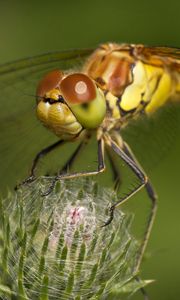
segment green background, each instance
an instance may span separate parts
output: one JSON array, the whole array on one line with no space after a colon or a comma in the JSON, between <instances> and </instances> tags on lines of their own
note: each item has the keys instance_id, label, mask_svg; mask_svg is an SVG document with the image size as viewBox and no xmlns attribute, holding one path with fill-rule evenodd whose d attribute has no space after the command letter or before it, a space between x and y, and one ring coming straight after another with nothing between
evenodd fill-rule
<instances>
[{"instance_id":1,"label":"green background","mask_svg":"<svg viewBox=\"0 0 180 300\"><path fill-rule=\"evenodd\" d=\"M0 63L6 62L25 57L62 49L94 47L100 43L110 41L116 42L139 43L154 45L180 46L180 37L179 33L180 23L179 18L180 6L180 2L175 0L167 1L141 1L135 1L131 0L125 1L93 1L95 0L87 1L54 1L0 1L0 36L1 40L0 53ZM178 135L175 142L170 152L166 157L151 173L151 179L155 186L159 196L159 204L157 216L151 237L148 247L148 253L149 257L144 262L142 268L142 274L144 278L157 280L156 282L147 288L150 298L154 300L174 300L179 298L180 270L180 205L179 196L180 144ZM133 299L140 299L142 295L138 294ZM142 213L147 213L147 209L143 209Z\"/></svg>"}]
</instances>

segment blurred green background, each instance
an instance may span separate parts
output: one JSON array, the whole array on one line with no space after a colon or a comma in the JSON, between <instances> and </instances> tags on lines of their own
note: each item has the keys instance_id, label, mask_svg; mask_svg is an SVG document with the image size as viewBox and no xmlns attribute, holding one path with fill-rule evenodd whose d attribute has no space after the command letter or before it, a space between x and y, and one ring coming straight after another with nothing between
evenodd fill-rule
<instances>
[{"instance_id":1,"label":"blurred green background","mask_svg":"<svg viewBox=\"0 0 180 300\"><path fill-rule=\"evenodd\" d=\"M179 16L180 8L180 4L179 0L164 1L148 1L144 0L134 1L133 0L123 1L114 0L108 1L84 1L52 1L4 1L0 0L0 35L1 39L0 56L0 63L6 62L25 57L63 49L95 47L100 43L110 41L114 42L141 43L151 45L155 45L180 46L180 37L179 33L180 25L180 20ZM143 277L149 279L156 279L155 283L147 288L150 298L154 300L174 300L179 298L180 268L180 202L179 200L180 140L178 135L169 154L151 173L151 178L158 193L159 197L159 204L157 216L151 237L148 247L148 253L150 257L143 262L142 271ZM133 299L140 299L142 295L136 294ZM146 208L141 211L147 214Z\"/></svg>"}]
</instances>

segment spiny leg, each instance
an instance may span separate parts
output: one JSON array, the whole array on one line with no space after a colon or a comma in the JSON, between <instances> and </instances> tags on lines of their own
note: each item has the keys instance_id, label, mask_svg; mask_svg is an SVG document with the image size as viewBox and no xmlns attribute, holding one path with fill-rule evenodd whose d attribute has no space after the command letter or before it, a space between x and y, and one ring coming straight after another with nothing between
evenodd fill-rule
<instances>
[{"instance_id":1,"label":"spiny leg","mask_svg":"<svg viewBox=\"0 0 180 300\"><path fill-rule=\"evenodd\" d=\"M144 297L144 300L149 300L149 297L145 289L146 288L140 288L140 291Z\"/></svg>"},{"instance_id":2,"label":"spiny leg","mask_svg":"<svg viewBox=\"0 0 180 300\"><path fill-rule=\"evenodd\" d=\"M147 293L144 287L141 287L139 290L143 296L144 298L144 300L149 300L148 294ZM138 282L140 282L140 277L139 276L135 276L135 280Z\"/></svg>"},{"instance_id":3,"label":"spiny leg","mask_svg":"<svg viewBox=\"0 0 180 300\"><path fill-rule=\"evenodd\" d=\"M121 183L121 177L120 172L118 167L117 169L117 164L116 164L114 159L113 154L110 147L106 147L106 150L108 157L113 173L113 178L115 182L115 187L114 185L115 190L119 190L118 189ZM117 138L117 139L115 138L116 141L119 146L122 145L124 146L125 143L126 148L123 147L123 150L127 150L125 149L127 148L129 149L127 144L124 141L122 144L122 140L118 133ZM144 300L149 300L148 294L144 288L140 288L140 290L144 298ZM140 278L137 276L135 277L136 281L140 281ZM132 159L132 154L131 156L129 155ZM116 138L116 133L115 136ZM127 154L130 152L126 153ZM112 217L113 219L113 214Z\"/></svg>"},{"instance_id":4,"label":"spiny leg","mask_svg":"<svg viewBox=\"0 0 180 300\"><path fill-rule=\"evenodd\" d=\"M63 140L60 140L56 142L43 149L39 152L38 152L33 161L32 166L31 168L29 177L28 177L19 184L15 186L15 190L17 190L20 186L31 182L35 180L35 171L36 171L39 160L52 151L59 146L67 142Z\"/></svg>"},{"instance_id":5,"label":"spiny leg","mask_svg":"<svg viewBox=\"0 0 180 300\"><path fill-rule=\"evenodd\" d=\"M82 149L85 144L84 141L82 141L75 150L72 154L68 160L61 169L59 173L58 171L59 176L61 174L67 173L68 170L70 170L73 164L77 157L80 153Z\"/></svg>"},{"instance_id":6,"label":"spiny leg","mask_svg":"<svg viewBox=\"0 0 180 300\"><path fill-rule=\"evenodd\" d=\"M74 162L81 151L83 147L86 143L83 141L82 141L75 150L67 161L61 169L60 171L55 174L55 179L53 179L51 183L52 189L53 189L56 182L57 175L58 176L60 176L67 173L71 168ZM44 196L47 194L43 193L41 194Z\"/></svg>"},{"instance_id":7,"label":"spiny leg","mask_svg":"<svg viewBox=\"0 0 180 300\"><path fill-rule=\"evenodd\" d=\"M125 141L123 144L123 149L128 156L134 161L141 171L145 174L144 170L143 169L133 153L129 146ZM149 180L149 178L145 186L147 192L150 198L155 199L157 199L157 196Z\"/></svg>"},{"instance_id":8,"label":"spiny leg","mask_svg":"<svg viewBox=\"0 0 180 300\"><path fill-rule=\"evenodd\" d=\"M57 181L61 180L62 179L69 179L74 178L87 176L91 176L96 175L104 171L105 170L104 155L104 142L101 138L99 141L98 139L98 169L94 171L81 172L66 174L60 174L55 177L50 186L46 192L42 193L42 196L46 196L50 194L52 191Z\"/></svg>"},{"instance_id":9,"label":"spiny leg","mask_svg":"<svg viewBox=\"0 0 180 300\"><path fill-rule=\"evenodd\" d=\"M114 190L117 191L118 191L119 188L121 184L121 176L119 168L118 168L114 159L113 154L110 148L108 147L106 147L106 151L110 164L113 174Z\"/></svg>"},{"instance_id":10,"label":"spiny leg","mask_svg":"<svg viewBox=\"0 0 180 300\"><path fill-rule=\"evenodd\" d=\"M140 184L124 197L122 198L111 206L110 211L110 217L104 225L105 226L109 224L110 224L113 219L114 213L115 208L125 202L145 186L147 185L147 191L151 201L151 205L152 205L146 229L144 234L144 238L141 245L137 258L137 261L135 265L134 272L138 272L141 261L148 241L154 220L156 211L157 203L156 204L157 201L156 194L154 193L152 188L144 171L138 165L135 160L134 160L122 149L113 141L109 135L106 135L106 136L105 140L108 145L111 146L115 153L121 157L121 158L131 169L140 180Z\"/></svg>"},{"instance_id":11,"label":"spiny leg","mask_svg":"<svg viewBox=\"0 0 180 300\"><path fill-rule=\"evenodd\" d=\"M120 146L121 145L125 153L137 164L140 169L144 172L142 168L132 151L127 143L123 141L122 140L119 134L115 134L115 140L116 140L118 145ZM150 196L152 193L155 198L156 196L156 195L154 191L153 192L153 187L151 185L149 181L148 181L146 185L145 185L148 195L150 191ZM148 294L147 293L145 289L145 288L141 287L140 290L143 296L144 296L144 300L149 300ZM135 278L139 283L140 278L137 276Z\"/></svg>"},{"instance_id":12,"label":"spiny leg","mask_svg":"<svg viewBox=\"0 0 180 300\"><path fill-rule=\"evenodd\" d=\"M63 174L66 174L71 168L74 162L81 151L83 147L86 143L83 141L82 141L75 150L72 154L68 160L61 169L57 174L56 172L56 176L55 179L52 180L50 188L51 188L52 185L52 189L53 189L56 182L57 175L58 176L63 176ZM43 196L47 195L45 194L47 193L42 193Z\"/></svg>"},{"instance_id":13,"label":"spiny leg","mask_svg":"<svg viewBox=\"0 0 180 300\"><path fill-rule=\"evenodd\" d=\"M57 174L58 175L62 175L60 174L67 173L69 169L70 170L73 164L77 157L80 153L83 148L83 147L87 145L91 136L90 134L86 135L82 142L79 145L72 154L68 160Z\"/></svg>"},{"instance_id":14,"label":"spiny leg","mask_svg":"<svg viewBox=\"0 0 180 300\"><path fill-rule=\"evenodd\" d=\"M147 179L147 181L145 187L148 194L150 198L157 199L157 196L149 180L149 179L145 173L145 172L135 156L128 144L125 141L124 142L119 134L120 133L114 132L113 137L113 139L117 144L132 160L138 167L145 176Z\"/></svg>"}]
</instances>

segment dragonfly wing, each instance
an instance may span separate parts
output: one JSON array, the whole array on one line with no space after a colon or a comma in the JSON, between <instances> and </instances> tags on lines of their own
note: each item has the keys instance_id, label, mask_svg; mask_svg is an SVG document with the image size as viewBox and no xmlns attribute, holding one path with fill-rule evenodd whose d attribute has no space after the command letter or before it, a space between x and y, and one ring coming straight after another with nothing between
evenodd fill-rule
<instances>
[{"instance_id":1,"label":"dragonfly wing","mask_svg":"<svg viewBox=\"0 0 180 300\"><path fill-rule=\"evenodd\" d=\"M143 116L137 120L133 120L129 125L122 130L122 135L124 139L128 143L142 166L148 174L165 158L172 149L178 139L180 132L180 109L179 105L175 104L169 104L150 116Z\"/></svg>"},{"instance_id":2,"label":"dragonfly wing","mask_svg":"<svg viewBox=\"0 0 180 300\"><path fill-rule=\"evenodd\" d=\"M27 176L34 156L43 148L56 141L58 139L41 125L36 118L35 109L36 103L35 96L37 84L44 74L53 69L70 70L79 70L85 59L92 51L91 49L85 49L83 50L76 50L53 53L22 60L0 66L0 150L0 186L1 192L5 191L7 188L13 188L17 182L22 180Z\"/></svg>"},{"instance_id":3,"label":"dragonfly wing","mask_svg":"<svg viewBox=\"0 0 180 300\"><path fill-rule=\"evenodd\" d=\"M173 68L179 72L180 72L180 50L179 48L165 47L147 47L142 45L138 46L139 45L135 46L134 45L133 54L136 58L141 60L145 63L151 64L153 65L160 66L164 65L164 64Z\"/></svg>"}]
</instances>

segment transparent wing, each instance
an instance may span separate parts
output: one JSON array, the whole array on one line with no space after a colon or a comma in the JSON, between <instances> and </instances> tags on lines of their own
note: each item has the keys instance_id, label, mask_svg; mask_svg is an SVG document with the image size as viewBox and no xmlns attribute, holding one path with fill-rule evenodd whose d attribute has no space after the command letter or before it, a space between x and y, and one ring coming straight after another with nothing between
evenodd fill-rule
<instances>
[{"instance_id":1,"label":"transparent wing","mask_svg":"<svg viewBox=\"0 0 180 300\"><path fill-rule=\"evenodd\" d=\"M69 70L79 69L83 63L86 56L90 54L93 50L87 49L82 50L74 50L70 51L53 53L26 59L0 66L0 188L2 193L7 188L13 188L17 182L23 179L27 174L31 164L32 160L38 151L52 143L58 139L47 130L37 121L35 113L35 95L36 87L38 82L46 72L54 69Z\"/></svg>"},{"instance_id":2,"label":"transparent wing","mask_svg":"<svg viewBox=\"0 0 180 300\"><path fill-rule=\"evenodd\" d=\"M169 104L158 111L149 117L143 116L137 120L133 120L122 132L122 135L124 139L130 146L142 166L148 174L168 155L179 138L180 130L180 105L176 104Z\"/></svg>"}]
</instances>

